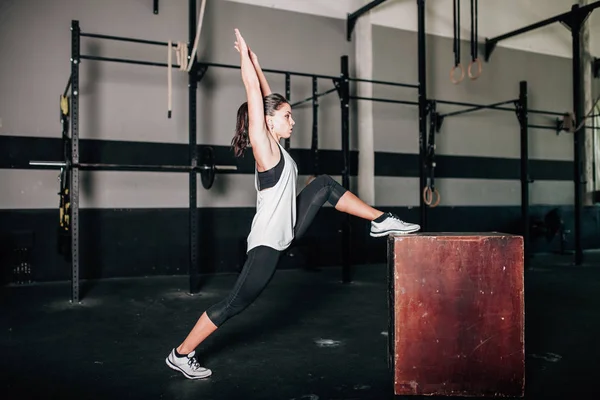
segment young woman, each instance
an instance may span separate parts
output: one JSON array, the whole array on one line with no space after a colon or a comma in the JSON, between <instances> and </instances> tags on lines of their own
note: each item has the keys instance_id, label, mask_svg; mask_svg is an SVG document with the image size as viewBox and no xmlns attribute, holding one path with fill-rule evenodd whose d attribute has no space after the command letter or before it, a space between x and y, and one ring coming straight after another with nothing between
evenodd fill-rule
<instances>
[{"instance_id":1,"label":"young woman","mask_svg":"<svg viewBox=\"0 0 600 400\"><path fill-rule=\"evenodd\" d=\"M235 46L241 57L241 73L248 100L238 110L236 132L232 142L237 157L250 145L255 159L255 186L257 193L257 209L248 239L247 260L232 290L227 297L204 312L184 341L170 353L166 360L167 365L190 379L204 378L211 375L211 370L202 367L195 357L195 349L200 343L228 320L245 309L259 296L273 276L280 256L291 244L294 239L302 237L321 207L328 202L339 211L371 221L371 236L379 237L394 233L411 233L421 229L418 225L403 222L394 215L372 208L327 175L317 177L297 195L296 188L298 171L295 162L281 144L280 140L291 136L294 124L291 107L284 97L271 91L255 55L248 47L244 39L236 28Z\"/></svg>"}]
</instances>

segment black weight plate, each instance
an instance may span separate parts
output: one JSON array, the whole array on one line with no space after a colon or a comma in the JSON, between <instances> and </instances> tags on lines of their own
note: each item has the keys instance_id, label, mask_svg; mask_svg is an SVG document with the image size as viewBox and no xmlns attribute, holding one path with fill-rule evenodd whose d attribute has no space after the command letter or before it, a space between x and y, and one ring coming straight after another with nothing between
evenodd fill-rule
<instances>
[{"instance_id":1,"label":"black weight plate","mask_svg":"<svg viewBox=\"0 0 600 400\"><path fill-rule=\"evenodd\" d=\"M206 169L202 168L201 171L201 180L202 184L205 189L210 189L214 183L215 175L215 165L214 152L212 147L205 147L202 152L200 160L200 166L206 166L211 167Z\"/></svg>"}]
</instances>

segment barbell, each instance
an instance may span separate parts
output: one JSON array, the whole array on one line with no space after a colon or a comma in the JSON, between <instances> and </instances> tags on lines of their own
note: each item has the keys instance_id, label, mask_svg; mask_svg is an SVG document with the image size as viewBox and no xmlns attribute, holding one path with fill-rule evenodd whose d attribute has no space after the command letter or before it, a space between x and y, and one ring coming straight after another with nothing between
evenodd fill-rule
<instances>
[{"instance_id":1,"label":"barbell","mask_svg":"<svg viewBox=\"0 0 600 400\"><path fill-rule=\"evenodd\" d=\"M28 165L55 168L69 168L76 167L83 170L135 171L158 172L162 171L171 172L200 172L202 185L206 189L210 189L213 185L216 173L220 171L231 170L237 170L237 165L215 165L213 148L209 147L205 147L202 152L199 165L145 165L123 164L89 163L73 163L61 161L30 161Z\"/></svg>"}]
</instances>

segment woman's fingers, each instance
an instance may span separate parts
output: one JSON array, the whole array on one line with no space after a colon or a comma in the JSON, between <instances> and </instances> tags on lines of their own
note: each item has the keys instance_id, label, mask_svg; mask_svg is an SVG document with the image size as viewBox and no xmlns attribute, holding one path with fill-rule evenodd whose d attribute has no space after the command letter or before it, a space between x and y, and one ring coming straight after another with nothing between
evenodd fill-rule
<instances>
[{"instance_id":1,"label":"woman's fingers","mask_svg":"<svg viewBox=\"0 0 600 400\"><path fill-rule=\"evenodd\" d=\"M248 48L244 39L237 28L236 27L235 31L237 42L240 48Z\"/></svg>"}]
</instances>

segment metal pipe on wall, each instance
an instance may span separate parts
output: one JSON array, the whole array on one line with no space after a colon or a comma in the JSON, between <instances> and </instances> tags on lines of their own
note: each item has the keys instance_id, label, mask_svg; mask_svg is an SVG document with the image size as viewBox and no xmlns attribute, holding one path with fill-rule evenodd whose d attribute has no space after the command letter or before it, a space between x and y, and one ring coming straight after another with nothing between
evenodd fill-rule
<instances>
[{"instance_id":1,"label":"metal pipe on wall","mask_svg":"<svg viewBox=\"0 0 600 400\"><path fill-rule=\"evenodd\" d=\"M189 175L189 264L188 268L189 280L189 292L194 294L198 281L199 269L198 227L197 190L197 171L193 170ZM190 163L194 168L198 163L197 132L197 107L198 65L195 58L188 61L192 63L192 67L188 75L189 88L188 91L188 105L189 151ZM196 34L196 22L197 16L196 7L196 0L189 0L189 40L188 47L194 43ZM191 48L188 52L191 54Z\"/></svg>"}]
</instances>

